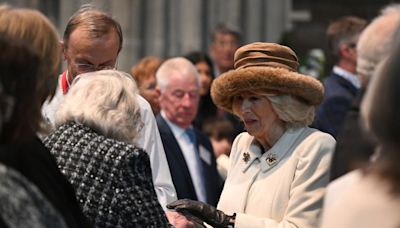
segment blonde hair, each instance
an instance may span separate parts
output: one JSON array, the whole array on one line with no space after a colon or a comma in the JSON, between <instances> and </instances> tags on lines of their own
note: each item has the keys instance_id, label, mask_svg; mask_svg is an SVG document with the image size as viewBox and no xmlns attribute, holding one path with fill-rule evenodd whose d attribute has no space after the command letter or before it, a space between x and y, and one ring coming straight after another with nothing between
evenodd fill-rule
<instances>
[{"instance_id":1,"label":"blonde hair","mask_svg":"<svg viewBox=\"0 0 400 228\"><path fill-rule=\"evenodd\" d=\"M299 128L309 126L313 122L315 114L315 106L309 105L294 97L290 95L275 95L273 96L267 96L268 100L270 101L273 108L276 113L281 120L285 122L286 129Z\"/></svg>"},{"instance_id":2,"label":"blonde hair","mask_svg":"<svg viewBox=\"0 0 400 228\"><path fill-rule=\"evenodd\" d=\"M21 42L29 45L29 47L39 58L37 79L34 85L37 99L31 102L37 103L36 107L30 111L32 115L37 116L39 126L36 126L34 122L32 125L33 130L39 131L43 130L43 118L41 112L41 106L48 97L52 97L54 94L56 89L59 70L61 52L60 49L59 38L55 28L48 18L38 11L33 9L15 8L3 3L0 7L0 32L15 41ZM31 75L32 77L36 77L36 75Z\"/></svg>"},{"instance_id":3,"label":"blonde hair","mask_svg":"<svg viewBox=\"0 0 400 228\"><path fill-rule=\"evenodd\" d=\"M141 121L140 107L137 99L138 93L137 85L128 73L115 70L103 70L101 71L91 72L79 75L74 81L68 93L56 114L56 125L57 127L68 122L74 121L80 123L89 127L106 137L133 144L143 125Z\"/></svg>"}]
</instances>

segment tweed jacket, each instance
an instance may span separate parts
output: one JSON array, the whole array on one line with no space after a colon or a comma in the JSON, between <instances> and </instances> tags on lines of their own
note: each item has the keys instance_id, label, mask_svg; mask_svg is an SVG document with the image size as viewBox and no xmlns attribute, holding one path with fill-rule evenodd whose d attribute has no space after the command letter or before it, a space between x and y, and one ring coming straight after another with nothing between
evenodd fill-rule
<instances>
[{"instance_id":1,"label":"tweed jacket","mask_svg":"<svg viewBox=\"0 0 400 228\"><path fill-rule=\"evenodd\" d=\"M322 131L330 134L336 138L337 135L344 121L346 114L350 109L356 97L358 90L355 86L348 81L342 77L332 72L330 76L324 81L324 86L325 90L324 95L324 99L318 108L316 114L315 120L313 126L318 129Z\"/></svg>"},{"instance_id":2,"label":"tweed jacket","mask_svg":"<svg viewBox=\"0 0 400 228\"><path fill-rule=\"evenodd\" d=\"M70 122L61 126L44 140L45 144L56 158L58 165L62 172L69 180L75 189L78 200L85 214L96 227L167 227L167 222L164 213L157 199L152 180L149 158L145 151L132 145L102 136L90 128L78 123Z\"/></svg>"},{"instance_id":3,"label":"tweed jacket","mask_svg":"<svg viewBox=\"0 0 400 228\"><path fill-rule=\"evenodd\" d=\"M335 141L330 135L311 128L302 128L294 130L287 130L271 148L263 153L259 145L254 138L247 133L242 133L237 136L232 146L232 150L230 155L231 163L220 200L217 208L228 214L236 213L235 228L248 227L290 227L313 228L317 227L319 215L321 210L324 192L329 180L329 167L331 155L334 149Z\"/></svg>"},{"instance_id":4,"label":"tweed jacket","mask_svg":"<svg viewBox=\"0 0 400 228\"><path fill-rule=\"evenodd\" d=\"M197 200L197 197L188 167L181 149L172 131L160 113L156 118L157 123L160 133L172 177L173 182L177 193L178 199L189 198L187 199ZM207 198L207 203L216 206L222 189L222 181L218 173L217 169L215 157L210 140L195 128L194 130L199 144L206 149L202 151L204 156L200 155L202 168L206 186L205 186ZM205 156L208 159L204 159Z\"/></svg>"}]
</instances>

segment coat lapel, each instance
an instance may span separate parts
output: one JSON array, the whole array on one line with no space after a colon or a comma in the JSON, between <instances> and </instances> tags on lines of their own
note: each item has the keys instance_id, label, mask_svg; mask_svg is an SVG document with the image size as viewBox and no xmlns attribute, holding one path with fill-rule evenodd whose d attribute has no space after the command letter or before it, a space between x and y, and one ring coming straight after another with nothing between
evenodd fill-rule
<instances>
[{"instance_id":1,"label":"coat lapel","mask_svg":"<svg viewBox=\"0 0 400 228\"><path fill-rule=\"evenodd\" d=\"M175 137L170 128L166 122L161 115L157 115L156 119L162 140L164 148L167 158L173 181L179 197L183 190L186 192L185 195L192 195L191 199L197 199L193 184L191 178L185 159L178 143Z\"/></svg>"}]
</instances>

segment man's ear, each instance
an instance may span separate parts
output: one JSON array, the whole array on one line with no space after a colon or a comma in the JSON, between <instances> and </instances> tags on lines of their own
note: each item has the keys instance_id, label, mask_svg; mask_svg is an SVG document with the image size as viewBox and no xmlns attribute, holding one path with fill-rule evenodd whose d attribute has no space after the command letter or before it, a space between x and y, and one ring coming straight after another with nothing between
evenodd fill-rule
<instances>
[{"instance_id":1,"label":"man's ear","mask_svg":"<svg viewBox=\"0 0 400 228\"><path fill-rule=\"evenodd\" d=\"M63 61L67 60L66 59L66 48L63 40L61 40L60 39L59 44L61 48L61 52Z\"/></svg>"},{"instance_id":2,"label":"man's ear","mask_svg":"<svg viewBox=\"0 0 400 228\"><path fill-rule=\"evenodd\" d=\"M162 94L160 89L158 85L155 89L155 91L157 94L159 103L161 103L162 99Z\"/></svg>"},{"instance_id":3,"label":"man's ear","mask_svg":"<svg viewBox=\"0 0 400 228\"><path fill-rule=\"evenodd\" d=\"M159 87L160 86L156 86L155 90L159 98L161 97L161 91Z\"/></svg>"}]
</instances>

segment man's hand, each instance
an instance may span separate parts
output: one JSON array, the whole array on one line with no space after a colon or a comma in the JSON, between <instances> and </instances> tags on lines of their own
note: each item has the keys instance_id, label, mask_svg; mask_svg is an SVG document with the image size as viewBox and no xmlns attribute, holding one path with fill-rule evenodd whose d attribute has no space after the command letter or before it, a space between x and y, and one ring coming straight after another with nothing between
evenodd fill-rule
<instances>
[{"instance_id":1,"label":"man's hand","mask_svg":"<svg viewBox=\"0 0 400 228\"><path fill-rule=\"evenodd\" d=\"M173 209L184 214L190 214L196 217L214 227L226 228L234 223L234 215L232 216L227 215L223 212L210 205L197 201L186 199L182 199L173 202L167 205L167 209Z\"/></svg>"}]
</instances>

